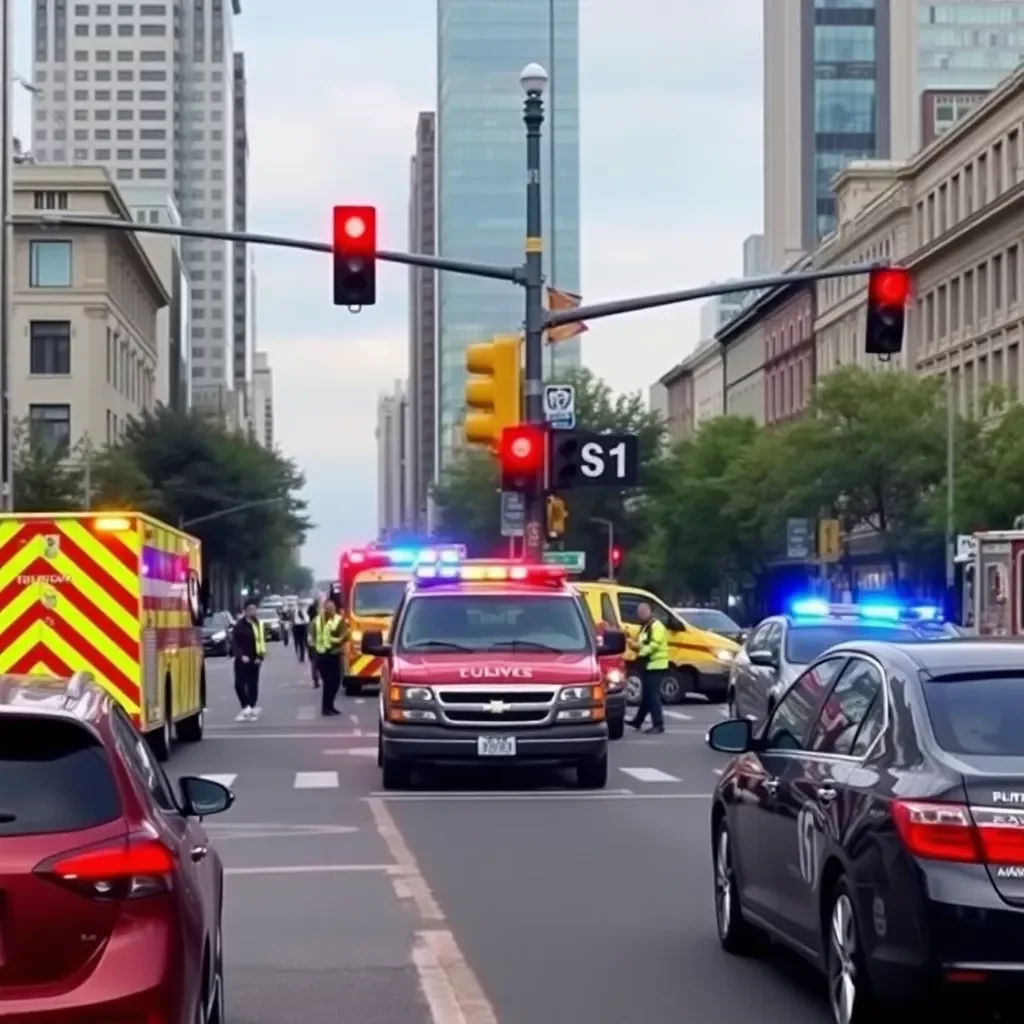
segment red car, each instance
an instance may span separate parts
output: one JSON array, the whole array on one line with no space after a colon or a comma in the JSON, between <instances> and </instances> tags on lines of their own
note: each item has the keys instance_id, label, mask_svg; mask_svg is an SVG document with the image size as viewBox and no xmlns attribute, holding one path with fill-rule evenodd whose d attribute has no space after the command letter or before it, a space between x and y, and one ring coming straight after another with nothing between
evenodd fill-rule
<instances>
[{"instance_id":1,"label":"red car","mask_svg":"<svg viewBox=\"0 0 1024 1024\"><path fill-rule=\"evenodd\" d=\"M230 789L196 776L181 779L176 793L144 740L115 700L83 673L69 680L0 676L0 1019L7 1024L222 1024L224 1012L221 925L223 866L200 824L201 817L227 810L235 799Z\"/></svg>"}]
</instances>

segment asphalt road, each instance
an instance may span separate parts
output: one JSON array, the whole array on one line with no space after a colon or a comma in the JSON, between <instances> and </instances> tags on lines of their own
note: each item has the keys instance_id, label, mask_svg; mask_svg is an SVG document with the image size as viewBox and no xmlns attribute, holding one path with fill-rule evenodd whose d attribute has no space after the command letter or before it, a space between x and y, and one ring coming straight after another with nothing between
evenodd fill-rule
<instances>
[{"instance_id":1,"label":"asphalt road","mask_svg":"<svg viewBox=\"0 0 1024 1024\"><path fill-rule=\"evenodd\" d=\"M792 1024L824 1024L828 1018L822 986L809 971L782 952L763 960L737 960L719 951L714 929L707 800L722 760L704 747L703 733L722 711L696 702L668 710L664 737L629 736L614 745L608 790L586 794L562 788L557 773L426 777L412 793L383 793L376 764L376 698L339 699L340 718L320 719L319 697L290 651L275 645L264 671L261 721L236 725L230 666L225 660L208 662L211 695L206 738L200 745L176 749L169 774L205 774L233 785L238 801L228 813L207 823L227 868L225 933L228 1017L232 1024L318 1024L341 1019L374 1024L676 1024L682 1018L739 1024L770 1017Z\"/></svg>"}]
</instances>

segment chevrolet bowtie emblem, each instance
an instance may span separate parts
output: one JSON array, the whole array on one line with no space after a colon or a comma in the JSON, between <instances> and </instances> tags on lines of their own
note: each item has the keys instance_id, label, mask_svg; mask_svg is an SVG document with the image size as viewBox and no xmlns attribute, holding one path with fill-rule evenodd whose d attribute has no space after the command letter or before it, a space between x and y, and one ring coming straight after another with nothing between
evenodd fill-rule
<instances>
[{"instance_id":1,"label":"chevrolet bowtie emblem","mask_svg":"<svg viewBox=\"0 0 1024 1024\"><path fill-rule=\"evenodd\" d=\"M486 710L493 714L500 714L509 710L512 706L500 700L495 700L490 702L486 706Z\"/></svg>"}]
</instances>

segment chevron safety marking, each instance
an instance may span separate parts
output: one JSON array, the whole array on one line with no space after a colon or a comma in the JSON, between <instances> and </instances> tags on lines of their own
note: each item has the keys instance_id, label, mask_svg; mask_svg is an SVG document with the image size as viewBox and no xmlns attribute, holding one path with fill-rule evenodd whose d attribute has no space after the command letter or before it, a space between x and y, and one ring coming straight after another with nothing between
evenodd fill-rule
<instances>
[{"instance_id":1,"label":"chevron safety marking","mask_svg":"<svg viewBox=\"0 0 1024 1024\"><path fill-rule=\"evenodd\" d=\"M139 713L140 687L141 588L138 565L138 530L107 533L95 529L95 519L70 517L7 519L0 521L0 672L59 674L63 676L81 670L89 671L131 714Z\"/></svg>"},{"instance_id":2,"label":"chevron safety marking","mask_svg":"<svg viewBox=\"0 0 1024 1024\"><path fill-rule=\"evenodd\" d=\"M350 677L367 678L377 678L382 674L383 659L368 655L362 655L355 659L347 673Z\"/></svg>"}]
</instances>

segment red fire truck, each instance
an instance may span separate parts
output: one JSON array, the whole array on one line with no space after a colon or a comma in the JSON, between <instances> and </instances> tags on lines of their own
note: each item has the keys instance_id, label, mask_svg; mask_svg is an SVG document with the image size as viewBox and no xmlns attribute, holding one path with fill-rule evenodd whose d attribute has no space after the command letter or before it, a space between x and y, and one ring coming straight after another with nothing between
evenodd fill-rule
<instances>
[{"instance_id":1,"label":"red fire truck","mask_svg":"<svg viewBox=\"0 0 1024 1024\"><path fill-rule=\"evenodd\" d=\"M1024 636L1024 529L980 532L974 535L976 544L973 558L964 567L964 585L965 607L973 609L973 626L979 636Z\"/></svg>"}]
</instances>

